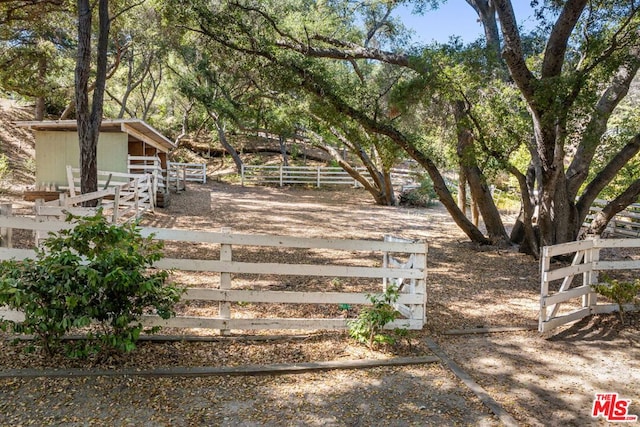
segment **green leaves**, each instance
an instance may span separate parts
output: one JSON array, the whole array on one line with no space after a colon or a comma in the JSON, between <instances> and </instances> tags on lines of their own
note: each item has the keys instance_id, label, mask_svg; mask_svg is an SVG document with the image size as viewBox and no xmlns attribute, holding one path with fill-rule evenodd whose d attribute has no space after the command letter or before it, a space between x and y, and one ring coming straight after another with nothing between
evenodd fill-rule
<instances>
[{"instance_id":1,"label":"green leaves","mask_svg":"<svg viewBox=\"0 0 640 427\"><path fill-rule=\"evenodd\" d=\"M365 344L370 348L379 343L391 344L395 343L395 338L389 334L382 333L386 324L395 320L401 315L392 305L399 299L399 291L397 287L389 285L383 294L368 294L367 297L373 306L363 308L359 313L358 318L348 321L349 335L360 343Z\"/></svg>"},{"instance_id":2,"label":"green leaves","mask_svg":"<svg viewBox=\"0 0 640 427\"><path fill-rule=\"evenodd\" d=\"M639 298L640 290L640 278L632 282L623 282L604 276L604 283L596 284L591 286L594 291L603 296L612 300L618 304L621 323L624 323L624 304L632 303Z\"/></svg>"},{"instance_id":3,"label":"green leaves","mask_svg":"<svg viewBox=\"0 0 640 427\"><path fill-rule=\"evenodd\" d=\"M174 314L173 306L180 298L182 290L166 282L169 273L152 269L153 263L162 257L162 243L141 236L135 225L111 226L100 213L94 216L81 218L70 216L67 220L75 223L75 228L52 235L44 243L45 249L37 251L36 260L7 261L0 264L0 304L25 312L25 321L12 324L15 333L34 334L47 353L52 354L63 347L61 343L62 337L73 329L85 327L96 321L100 326L88 342L68 344L63 348L68 356L78 357L101 351L114 350L125 352L133 350L142 328L139 320L144 313L156 311L165 319Z\"/></svg>"}]
</instances>

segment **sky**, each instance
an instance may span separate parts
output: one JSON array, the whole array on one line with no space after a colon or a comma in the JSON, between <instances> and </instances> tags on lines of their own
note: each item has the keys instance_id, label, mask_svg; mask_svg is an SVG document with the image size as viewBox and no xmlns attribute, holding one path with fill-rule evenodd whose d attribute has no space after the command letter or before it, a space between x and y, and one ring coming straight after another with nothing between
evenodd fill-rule
<instances>
[{"instance_id":1,"label":"sky","mask_svg":"<svg viewBox=\"0 0 640 427\"><path fill-rule=\"evenodd\" d=\"M396 16L400 17L405 26L415 31L415 41L427 43L434 41L447 42L452 35L460 36L465 43L471 42L484 35L483 29L474 10L463 0L449 0L435 11L428 11L423 15L411 15L412 6L402 6ZM526 27L528 22L531 27L535 23L532 17L533 11L529 4L531 0L512 0L514 11L519 24Z\"/></svg>"}]
</instances>

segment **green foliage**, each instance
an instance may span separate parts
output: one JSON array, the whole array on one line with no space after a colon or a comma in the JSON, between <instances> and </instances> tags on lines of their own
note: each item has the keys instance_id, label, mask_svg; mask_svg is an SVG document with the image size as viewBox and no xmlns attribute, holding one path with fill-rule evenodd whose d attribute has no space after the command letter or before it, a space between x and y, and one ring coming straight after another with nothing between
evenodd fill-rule
<instances>
[{"instance_id":1,"label":"green foliage","mask_svg":"<svg viewBox=\"0 0 640 427\"><path fill-rule=\"evenodd\" d=\"M593 290L599 294L617 303L619 307L619 313L621 322L624 323L624 304L632 303L637 300L640 293L640 279L637 279L633 282L623 282L604 276L604 283L592 285Z\"/></svg>"},{"instance_id":2,"label":"green foliage","mask_svg":"<svg viewBox=\"0 0 640 427\"><path fill-rule=\"evenodd\" d=\"M8 180L10 173L9 160L7 156L3 154L0 153L0 191L2 191L4 187L4 181Z\"/></svg>"},{"instance_id":3,"label":"green foliage","mask_svg":"<svg viewBox=\"0 0 640 427\"><path fill-rule=\"evenodd\" d=\"M399 291L397 287L393 286L388 286L384 293L378 294L366 294L372 305L363 308L356 319L348 320L349 335L359 343L366 344L369 348L373 348L375 344L385 343L390 344L395 343L395 338L391 335L383 332L385 325L398 318L400 314L392 305L399 299Z\"/></svg>"},{"instance_id":4,"label":"green foliage","mask_svg":"<svg viewBox=\"0 0 640 427\"><path fill-rule=\"evenodd\" d=\"M108 350L127 352L133 350L143 328L140 319L145 312L153 311L165 320L174 314L173 307L180 297L182 290L171 284L166 284L168 272L151 270L152 264L161 258L162 243L142 237L135 225L110 225L100 212L94 216L81 218L70 215L66 220L74 223L74 228L53 234L44 242L44 248L36 250L36 260L6 261L0 264L0 304L25 312L25 321L11 324L16 333L34 334L37 340L50 355L62 347L61 337L72 330L96 323L98 327L88 335L91 340L66 345L64 349L67 355L77 357Z\"/></svg>"},{"instance_id":5,"label":"green foliage","mask_svg":"<svg viewBox=\"0 0 640 427\"><path fill-rule=\"evenodd\" d=\"M400 194L400 204L402 205L418 207L428 207L432 205L433 201L437 199L437 195L434 189L432 181L428 177L422 180L419 187L405 190Z\"/></svg>"}]
</instances>

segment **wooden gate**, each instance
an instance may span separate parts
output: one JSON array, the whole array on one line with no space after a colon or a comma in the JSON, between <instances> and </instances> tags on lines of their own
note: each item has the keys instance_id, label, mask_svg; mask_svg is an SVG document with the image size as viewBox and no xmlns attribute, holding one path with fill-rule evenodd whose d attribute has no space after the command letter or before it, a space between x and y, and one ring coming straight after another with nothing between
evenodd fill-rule
<instances>
[{"instance_id":1,"label":"wooden gate","mask_svg":"<svg viewBox=\"0 0 640 427\"><path fill-rule=\"evenodd\" d=\"M640 269L640 260L606 261L600 260L600 251L604 248L640 248L640 239L603 239L597 238L544 247L541 259L541 286L539 332L547 332L561 325L576 321L593 314L614 312L618 310L617 304L607 303L603 304L599 303L597 294L592 290L591 285L598 283L598 275L600 271L609 270L621 270ZM573 254L571 265L561 265L557 267L551 262L554 258L571 256ZM635 309L631 305L625 309ZM582 280L573 280L579 276ZM557 286L556 290L551 289Z\"/></svg>"}]
</instances>

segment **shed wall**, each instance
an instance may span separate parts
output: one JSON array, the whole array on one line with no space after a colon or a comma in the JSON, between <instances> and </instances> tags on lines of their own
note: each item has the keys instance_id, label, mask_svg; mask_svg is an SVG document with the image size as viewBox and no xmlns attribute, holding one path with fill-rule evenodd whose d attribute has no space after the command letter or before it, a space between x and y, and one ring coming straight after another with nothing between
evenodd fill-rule
<instances>
[{"instance_id":1,"label":"shed wall","mask_svg":"<svg viewBox=\"0 0 640 427\"><path fill-rule=\"evenodd\" d=\"M54 183L60 186L67 186L66 171L66 166L79 167L79 146L77 133L73 132L47 131L38 131L35 136L36 144L36 183ZM107 171L127 173L128 136L123 133L108 133L104 132L100 134L97 153L98 169Z\"/></svg>"}]
</instances>

